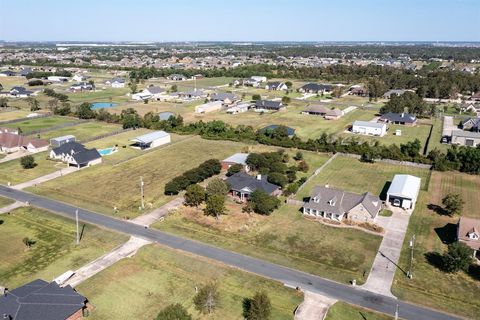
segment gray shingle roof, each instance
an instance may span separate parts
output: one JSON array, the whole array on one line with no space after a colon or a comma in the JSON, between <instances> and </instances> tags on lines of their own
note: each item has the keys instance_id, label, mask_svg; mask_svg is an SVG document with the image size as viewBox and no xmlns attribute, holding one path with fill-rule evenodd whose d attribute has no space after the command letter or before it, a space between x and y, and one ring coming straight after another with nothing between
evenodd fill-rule
<instances>
[{"instance_id":1,"label":"gray shingle roof","mask_svg":"<svg viewBox=\"0 0 480 320\"><path fill-rule=\"evenodd\" d=\"M391 122L396 122L413 123L417 121L416 116L406 113L387 113L381 116L381 120L387 120Z\"/></svg>"},{"instance_id":2,"label":"gray shingle roof","mask_svg":"<svg viewBox=\"0 0 480 320\"><path fill-rule=\"evenodd\" d=\"M69 154L81 152L87 149L81 144L77 142L73 141L71 141L60 146L52 149L53 152L58 155L63 154Z\"/></svg>"},{"instance_id":3,"label":"gray shingle roof","mask_svg":"<svg viewBox=\"0 0 480 320\"><path fill-rule=\"evenodd\" d=\"M262 109L270 109L277 110L281 108L282 108L282 104L280 101L264 100L257 100L254 107Z\"/></svg>"},{"instance_id":4,"label":"gray shingle roof","mask_svg":"<svg viewBox=\"0 0 480 320\"><path fill-rule=\"evenodd\" d=\"M83 151L73 154L73 158L78 165L81 165L86 164L91 161L101 158L101 156L97 149L93 148L94 149L86 149Z\"/></svg>"},{"instance_id":5,"label":"gray shingle roof","mask_svg":"<svg viewBox=\"0 0 480 320\"><path fill-rule=\"evenodd\" d=\"M0 314L9 316L14 320L30 320L34 319L49 320L64 320L85 306L87 299L69 286L61 288L55 282L49 283L42 280L35 280L31 282L10 291L7 294L0 297Z\"/></svg>"},{"instance_id":6,"label":"gray shingle roof","mask_svg":"<svg viewBox=\"0 0 480 320\"><path fill-rule=\"evenodd\" d=\"M267 177L263 176L259 179L244 172L239 172L229 177L226 181L230 186L231 190L239 191L243 189L243 190L248 189L252 192L257 190L261 190L266 193L270 194L279 189L280 187L267 181Z\"/></svg>"}]
</instances>

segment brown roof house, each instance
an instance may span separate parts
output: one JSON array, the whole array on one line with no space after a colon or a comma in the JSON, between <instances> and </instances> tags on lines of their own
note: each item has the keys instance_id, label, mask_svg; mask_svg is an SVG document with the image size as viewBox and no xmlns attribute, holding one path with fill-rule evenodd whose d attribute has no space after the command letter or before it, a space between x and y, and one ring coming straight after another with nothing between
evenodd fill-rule
<instances>
[{"instance_id":1,"label":"brown roof house","mask_svg":"<svg viewBox=\"0 0 480 320\"><path fill-rule=\"evenodd\" d=\"M336 108L334 109L328 110L324 117L327 120L336 120L340 118L344 115L344 112L341 110Z\"/></svg>"},{"instance_id":2,"label":"brown roof house","mask_svg":"<svg viewBox=\"0 0 480 320\"><path fill-rule=\"evenodd\" d=\"M480 219L474 219L465 217L461 217L458 222L457 229L457 237L458 241L465 243L469 247L474 250L474 256L478 256L480 252Z\"/></svg>"},{"instance_id":3,"label":"brown roof house","mask_svg":"<svg viewBox=\"0 0 480 320\"><path fill-rule=\"evenodd\" d=\"M330 111L330 109L322 105L311 105L313 106L308 106L308 107L304 109L303 114L315 115L324 116Z\"/></svg>"},{"instance_id":4,"label":"brown roof house","mask_svg":"<svg viewBox=\"0 0 480 320\"><path fill-rule=\"evenodd\" d=\"M315 186L312 191L309 201L304 204L303 211L303 215L328 219L340 222L344 219L348 219L355 222L374 222L378 214L382 207L382 203L379 197L369 193L359 194L348 192L338 189L332 188L327 185L325 186Z\"/></svg>"}]
</instances>

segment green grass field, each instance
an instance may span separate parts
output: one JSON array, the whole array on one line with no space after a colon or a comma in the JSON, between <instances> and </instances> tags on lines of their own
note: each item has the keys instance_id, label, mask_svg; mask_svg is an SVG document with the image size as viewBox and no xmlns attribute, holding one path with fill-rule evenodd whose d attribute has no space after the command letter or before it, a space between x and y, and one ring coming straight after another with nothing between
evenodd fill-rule
<instances>
[{"instance_id":1,"label":"green grass field","mask_svg":"<svg viewBox=\"0 0 480 320\"><path fill-rule=\"evenodd\" d=\"M393 320L393 317L387 315L368 310L363 308L354 306L343 302L337 302L329 309L325 320Z\"/></svg>"},{"instance_id":2,"label":"green grass field","mask_svg":"<svg viewBox=\"0 0 480 320\"><path fill-rule=\"evenodd\" d=\"M61 163L55 162L47 159L48 154L47 152L43 152L32 155L34 158L37 165L36 167L29 169L24 169L20 163L20 159L11 160L0 164L0 183L5 184L9 182L13 185L31 180L53 172L59 170L67 165Z\"/></svg>"},{"instance_id":3,"label":"green grass field","mask_svg":"<svg viewBox=\"0 0 480 320\"><path fill-rule=\"evenodd\" d=\"M16 123L6 124L5 127L12 128L20 128L22 132L26 133L29 132L43 129L63 124L67 123L71 123L78 122L78 119L65 117L55 116L43 118L21 121Z\"/></svg>"},{"instance_id":4,"label":"green grass field","mask_svg":"<svg viewBox=\"0 0 480 320\"><path fill-rule=\"evenodd\" d=\"M242 303L245 298L251 298L257 290L264 290L271 299L272 307L272 319L292 319L294 310L303 301L303 295L297 291L285 287L280 283L269 280L201 258L188 255L155 245L151 245L141 249L134 257L120 261L111 267L94 276L77 287L78 291L87 297L94 307L89 318L96 320L123 319L127 316L136 319L154 319L160 310L173 303L181 303L195 319L242 319ZM195 294L195 286L199 287L214 280L218 285L220 295L219 306L211 316L203 315L196 311L192 301Z\"/></svg>"},{"instance_id":5,"label":"green grass field","mask_svg":"<svg viewBox=\"0 0 480 320\"><path fill-rule=\"evenodd\" d=\"M447 248L446 244L454 240L456 235L456 225L458 217L443 216L430 209L429 205L441 206L441 200L449 191L461 192L466 202L464 214L471 217L479 218L478 209L480 202L478 195L478 177L458 173L446 172L433 172L429 192L422 191L416 206L415 212L411 218L399 264L403 269L408 268L410 252L409 247L409 241L415 233L415 245L413 269L413 280L408 280L402 272L397 271L392 289L393 293L398 297L416 303L420 302L430 307L465 316L469 318L477 318L480 313L480 301L478 297L480 290L480 276L461 272L454 274L448 274L441 271L428 260L436 258L427 254L435 252L442 254Z\"/></svg>"},{"instance_id":6,"label":"green grass field","mask_svg":"<svg viewBox=\"0 0 480 320\"><path fill-rule=\"evenodd\" d=\"M104 254L128 239L126 236L114 233L89 225L85 225L80 246L75 246L75 222L32 207L16 209L9 214L0 216L4 223L0 225L0 278L3 286L12 288L38 278L50 281L69 270L73 270ZM22 240L25 236L36 242L29 250L24 244Z\"/></svg>"},{"instance_id":7,"label":"green grass field","mask_svg":"<svg viewBox=\"0 0 480 320\"><path fill-rule=\"evenodd\" d=\"M0 112L0 121L6 121L23 118L27 116L30 112L23 110L13 110L15 111Z\"/></svg>"},{"instance_id":8,"label":"green grass field","mask_svg":"<svg viewBox=\"0 0 480 320\"><path fill-rule=\"evenodd\" d=\"M130 89L128 87L122 88L112 88L106 87L108 88L98 90L93 92L85 92L67 93L69 99L72 103L95 102L110 102L123 103L129 101L130 97L126 96L126 93L130 92Z\"/></svg>"},{"instance_id":9,"label":"green grass field","mask_svg":"<svg viewBox=\"0 0 480 320\"><path fill-rule=\"evenodd\" d=\"M52 138L67 135L74 135L78 141L80 141L98 136L104 134L122 129L120 125L101 122L95 122L89 122L76 125L71 127L67 127L55 130L50 131L40 134L40 138L48 140Z\"/></svg>"},{"instance_id":10,"label":"green grass field","mask_svg":"<svg viewBox=\"0 0 480 320\"><path fill-rule=\"evenodd\" d=\"M341 188L352 192L363 193L368 191L376 195L381 195L382 191L385 187L387 182L391 182L395 174L410 174L422 178L422 188L426 190L430 172L429 170L412 167L395 165L378 162L371 164L367 163L363 163L358 160L352 158L339 156L334 160L319 174L307 183L304 188L297 193L296 198L301 200L310 195L310 192L315 185L324 185L328 184L332 187Z\"/></svg>"},{"instance_id":11,"label":"green grass field","mask_svg":"<svg viewBox=\"0 0 480 320\"><path fill-rule=\"evenodd\" d=\"M14 201L10 199L2 197L0 197L0 208L2 208L11 204L15 202Z\"/></svg>"}]
</instances>

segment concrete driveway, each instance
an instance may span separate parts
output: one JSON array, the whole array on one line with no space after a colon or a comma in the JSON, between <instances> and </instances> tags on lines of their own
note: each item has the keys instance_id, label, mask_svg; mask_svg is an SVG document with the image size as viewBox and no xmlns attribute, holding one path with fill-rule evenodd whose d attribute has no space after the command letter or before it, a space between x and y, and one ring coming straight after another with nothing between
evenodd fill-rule
<instances>
[{"instance_id":1,"label":"concrete driveway","mask_svg":"<svg viewBox=\"0 0 480 320\"><path fill-rule=\"evenodd\" d=\"M452 131L457 129L457 127L454 123L454 119L453 116L444 116L443 123L443 127L442 136L450 136L452 135Z\"/></svg>"}]
</instances>

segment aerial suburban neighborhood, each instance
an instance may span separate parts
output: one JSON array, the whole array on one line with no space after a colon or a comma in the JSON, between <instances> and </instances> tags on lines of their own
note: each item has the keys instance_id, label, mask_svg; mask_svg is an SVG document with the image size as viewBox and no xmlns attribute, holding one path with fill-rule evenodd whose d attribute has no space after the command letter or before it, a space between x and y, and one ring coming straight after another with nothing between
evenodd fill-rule
<instances>
[{"instance_id":1,"label":"aerial suburban neighborhood","mask_svg":"<svg viewBox=\"0 0 480 320\"><path fill-rule=\"evenodd\" d=\"M252 1L219 3L211 0L164 3L141 0L131 5L113 2L57 3L23 0L0 3L4 18L0 19L0 320L148 319L153 320L232 319L255 320L423 320L480 319L480 33L480 13L474 0L426 3L406 0L407 11L389 2L342 3L304 0L297 2ZM74 13L78 20L64 19ZM419 23L419 13L428 23Z\"/></svg>"}]
</instances>

